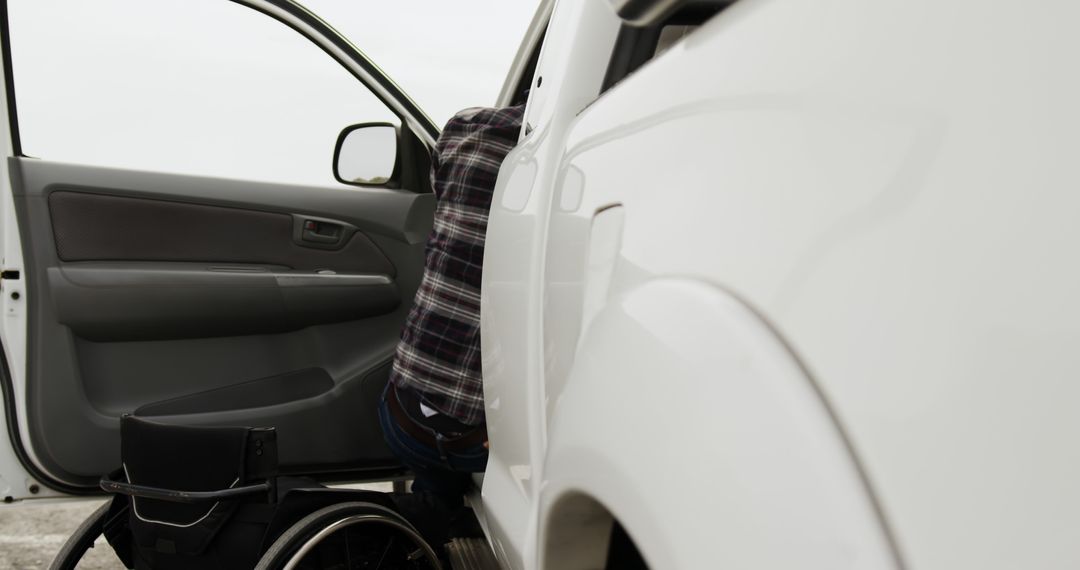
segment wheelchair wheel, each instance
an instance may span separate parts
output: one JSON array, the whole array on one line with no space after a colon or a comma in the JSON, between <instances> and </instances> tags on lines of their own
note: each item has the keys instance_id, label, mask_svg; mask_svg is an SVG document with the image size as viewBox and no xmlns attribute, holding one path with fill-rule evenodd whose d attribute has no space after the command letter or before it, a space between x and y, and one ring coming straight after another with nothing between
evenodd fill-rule
<instances>
[{"instance_id":1,"label":"wheelchair wheel","mask_svg":"<svg viewBox=\"0 0 1080 570\"><path fill-rule=\"evenodd\" d=\"M63 545L49 566L49 570L74 570L82 558L93 545L95 541L102 533L106 517L110 507L110 503L106 502L83 521Z\"/></svg>"},{"instance_id":2,"label":"wheelchair wheel","mask_svg":"<svg viewBox=\"0 0 1080 570\"><path fill-rule=\"evenodd\" d=\"M349 502L330 506L314 512L293 525L274 542L259 561L256 570L322 570L362 568L385 570L442 570L442 566L434 550L407 521L396 512L374 504L361 502Z\"/></svg>"}]
</instances>

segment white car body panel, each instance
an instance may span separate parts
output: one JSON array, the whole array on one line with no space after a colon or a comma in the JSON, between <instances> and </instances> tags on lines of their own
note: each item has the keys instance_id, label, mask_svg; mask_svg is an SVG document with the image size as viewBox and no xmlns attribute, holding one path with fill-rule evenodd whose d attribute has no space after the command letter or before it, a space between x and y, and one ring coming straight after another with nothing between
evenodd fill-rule
<instances>
[{"instance_id":1,"label":"white car body panel","mask_svg":"<svg viewBox=\"0 0 1080 570\"><path fill-rule=\"evenodd\" d=\"M585 493L609 509L626 529L653 568L746 567L773 568L897 568L869 496L830 415L796 361L754 313L715 285L689 279L659 278L627 289L617 280L603 311L589 322L565 390L548 396L555 401L545 472L542 512L550 518L544 529L544 568L581 568L567 553L589 521L568 521L559 513L579 501L575 495Z\"/></svg>"},{"instance_id":2,"label":"white car body panel","mask_svg":"<svg viewBox=\"0 0 1080 570\"><path fill-rule=\"evenodd\" d=\"M535 78L525 114L525 123L536 125L535 132L508 155L503 164L493 198L486 242L485 268L481 293L483 369L486 411L491 450L483 485L482 497L493 544L501 561L510 568L532 568L537 555L537 510L546 440L545 396L543 388L542 327L542 301L535 293L543 272L544 243L554 170L543 166L557 162L568 123L564 118L585 107L599 89L610 53L598 47L613 44L619 21L604 2L564 2L557 4L547 32L536 75L543 80L538 88Z\"/></svg>"},{"instance_id":3,"label":"white car body panel","mask_svg":"<svg viewBox=\"0 0 1080 570\"><path fill-rule=\"evenodd\" d=\"M481 496L482 523L502 564L516 569L601 567L613 519L626 529L648 562L655 568L1050 569L1080 567L1079 402L1080 272L1073 260L1080 233L1080 172L1073 165L1080 149L1080 81L1074 69L1080 4L975 1L743 0L597 98L620 23L607 0L564 0L554 9L528 105L522 141L502 166L491 212L482 292L485 393L492 450ZM4 281L2 338L17 390L25 355L25 316ZM0 492L25 498L32 482L5 441L0 443ZM3 269L22 268L5 175ZM537 17L527 43L538 37L545 17Z\"/></svg>"},{"instance_id":4,"label":"white car body panel","mask_svg":"<svg viewBox=\"0 0 1080 570\"><path fill-rule=\"evenodd\" d=\"M741 1L583 110L567 108L531 125L535 130L505 165L502 201L492 209L484 280L486 377L504 395L513 377L550 415L527 409L533 430L548 424L545 434L499 440L516 417L491 409L493 458L510 442L548 442L544 465L529 465L532 477L542 477L541 520L515 539L526 544L564 492L589 495L620 516L647 558L659 567L715 567L719 550L734 549L726 561L736 567L886 567L892 564L885 529L893 529L903 566L914 568L1071 568L1079 565L1080 451L1072 440L1080 429L1077 343L1080 339L1079 272L1069 260L1078 240L1079 172L1071 165L1078 149L1080 82L1071 69L1079 6L974 2ZM822 490L786 512L763 499L782 474L733 479L725 457L751 470L739 441L713 410L741 411L705 388L706 401L668 400L668 392L695 381L717 390L729 380L713 359L731 358L724 341L752 336L753 318L740 333L709 325L707 305L698 321L656 318L654 329L696 331L650 347L627 336L628 325L613 317L604 340L577 339L588 315L613 313L635 287L672 278L708 283L741 299L775 327L823 390L856 454L844 456L838 429L830 432L791 378L775 394L785 418L817 418L817 430L791 429L828 450L815 473L837 474L784 482ZM593 212L620 203L624 220L606 303L596 308L589 269L603 277L605 258L586 259ZM866 549L791 561L761 545L812 542L840 547L853 537ZM876 522L867 494L826 484L853 480L855 460L863 465L885 517ZM506 195L519 176L534 180L523 212L506 207ZM528 347L507 345L510 319L528 323ZM680 301L651 295L640 311L661 316ZM829 503L813 533L788 518L823 508ZM680 524L697 504L712 533ZM742 413L773 417L774 403L755 398ZM701 460L701 438L718 442L715 462ZM553 31L564 10L587 10L564 2L555 9ZM747 366L764 344L748 342ZM488 510L502 496L485 487ZM528 245L549 224L543 247ZM588 553L559 567L587 565ZM764 517L749 524L749 510Z\"/></svg>"},{"instance_id":5,"label":"white car body panel","mask_svg":"<svg viewBox=\"0 0 1080 570\"><path fill-rule=\"evenodd\" d=\"M26 408L27 306L27 292L23 280L6 280L0 281L0 343L13 386L14 402L3 402L14 409L23 446L32 462L37 462L30 442ZM0 498L57 497L58 493L43 486L29 474L20 461L12 445L6 421L0 425L0 485ZM3 257L0 263L0 269L24 274L23 255L7 161L0 168L0 251ZM11 132L6 90L0 90L0 114L3 118L0 127L5 132ZM13 155L11 136L0 136L0 151L4 157ZM0 68L0 80L6 71ZM11 412L5 408L6 415Z\"/></svg>"}]
</instances>

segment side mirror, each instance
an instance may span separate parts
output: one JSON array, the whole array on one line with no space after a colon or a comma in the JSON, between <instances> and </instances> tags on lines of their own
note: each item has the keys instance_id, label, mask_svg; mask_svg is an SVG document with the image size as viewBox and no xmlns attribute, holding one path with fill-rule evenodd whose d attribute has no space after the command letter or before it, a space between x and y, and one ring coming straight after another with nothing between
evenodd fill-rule
<instances>
[{"instance_id":1,"label":"side mirror","mask_svg":"<svg viewBox=\"0 0 1080 570\"><path fill-rule=\"evenodd\" d=\"M342 183L361 186L377 186L386 185L394 176L397 161L398 147L398 127L390 123L364 123L345 127L339 136L336 144L333 161L335 178Z\"/></svg>"}]
</instances>

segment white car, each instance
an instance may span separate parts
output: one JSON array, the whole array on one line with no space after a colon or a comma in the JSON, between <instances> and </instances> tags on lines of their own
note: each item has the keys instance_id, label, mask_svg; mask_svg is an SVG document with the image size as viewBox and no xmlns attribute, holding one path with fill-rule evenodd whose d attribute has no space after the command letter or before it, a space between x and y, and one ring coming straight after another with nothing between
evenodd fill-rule
<instances>
[{"instance_id":1,"label":"white car","mask_svg":"<svg viewBox=\"0 0 1080 570\"><path fill-rule=\"evenodd\" d=\"M492 455L473 504L500 565L515 569L613 568L640 558L651 568L1060 569L1080 567L1080 381L1080 272L1076 267L1080 80L1073 70L1080 5L1066 2L745 0L738 2L565 0L541 5L497 104L528 101L521 143L502 164L488 228L483 287L484 383ZM299 471L372 479L395 471L370 412L416 283L433 202L423 175L436 129L398 89L329 29L286 1L243 0L315 41L373 91L401 121L395 168L365 165L348 179L389 180L353 193L65 165L21 156L16 135L3 178L5 404L13 448L0 448L0 486L12 500L91 491L99 475L116 466L117 416L133 410L177 422L278 425L284 463Z\"/></svg>"}]
</instances>

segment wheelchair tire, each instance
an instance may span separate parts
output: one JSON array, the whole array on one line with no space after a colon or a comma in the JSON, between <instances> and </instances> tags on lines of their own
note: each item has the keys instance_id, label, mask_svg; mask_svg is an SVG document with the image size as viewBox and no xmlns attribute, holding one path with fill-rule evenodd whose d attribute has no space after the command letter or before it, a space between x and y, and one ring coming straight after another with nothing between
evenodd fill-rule
<instances>
[{"instance_id":1,"label":"wheelchair tire","mask_svg":"<svg viewBox=\"0 0 1080 570\"><path fill-rule=\"evenodd\" d=\"M387 569L424 570L442 570L443 566L434 550L400 514L381 506L363 502L347 502L323 508L301 519L281 535L264 554L255 570L318 570L355 567L354 561L365 556L378 555L376 566Z\"/></svg>"},{"instance_id":2,"label":"wheelchair tire","mask_svg":"<svg viewBox=\"0 0 1080 570\"><path fill-rule=\"evenodd\" d=\"M107 501L84 520L63 545L49 566L49 570L74 570L82 558L93 545L96 539L102 534L105 520L111 503Z\"/></svg>"}]
</instances>

